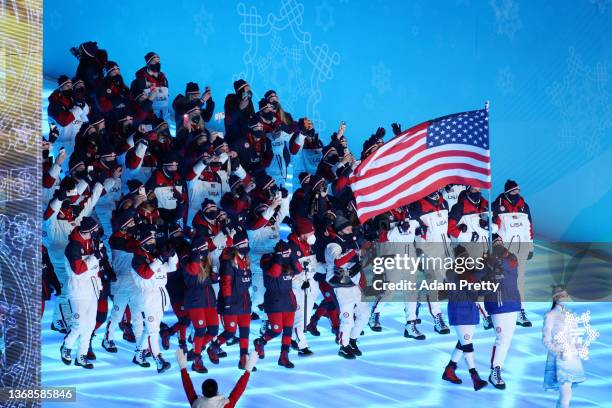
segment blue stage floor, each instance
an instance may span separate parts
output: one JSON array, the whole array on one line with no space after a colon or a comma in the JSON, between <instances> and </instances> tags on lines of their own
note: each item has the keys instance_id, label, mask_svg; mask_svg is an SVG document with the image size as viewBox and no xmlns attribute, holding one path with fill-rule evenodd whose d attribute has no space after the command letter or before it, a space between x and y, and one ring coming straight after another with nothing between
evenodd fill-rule
<instances>
[{"instance_id":1,"label":"blue stage floor","mask_svg":"<svg viewBox=\"0 0 612 408\"><path fill-rule=\"evenodd\" d=\"M542 316L550 306L544 303L531 303L527 309L535 327L517 329L503 372L508 389L501 391L489 386L478 392L473 392L466 367L461 362L457 373L465 382L458 386L439 379L457 338L452 334L442 336L435 333L429 319L424 318L422 331L429 337L421 343L403 338L403 313L398 304L386 308L382 322L385 329L380 333L374 333L367 329L359 344L365 355L351 362L336 356L337 348L326 322L321 323L322 337L309 339L314 356L300 359L293 351L291 357L296 366L292 371L276 365L279 340L272 341L266 348L267 359L260 361L238 406L243 407L442 407L484 406L499 408L522 407L554 407L556 394L542 391L542 378L546 355L541 339ZM145 369L131 363L133 344L118 340L119 354L108 354L100 346L102 333L93 341L98 358L92 371L62 364L58 354L63 336L49 329L52 309L49 302L43 319L42 374L43 386L76 386L78 400L69 407L188 407L181 384L178 367L174 358L175 339L170 350L163 354L174 364L168 372L158 375L154 368ZM587 381L574 390L573 407L611 407L610 361L612 350L608 340L612 334L611 304L578 304L575 311L592 310L592 326L601 332L601 338L591 347L591 359L584 363ZM237 368L238 346L227 347L228 355L217 367L208 362L209 374L191 373L197 391L204 378L214 377L227 394L241 373ZM488 365L494 334L479 327L476 334L475 345L477 368L483 377L488 375ZM256 332L260 326L254 323L251 332ZM55 402L48 407L60 406Z\"/></svg>"}]
</instances>

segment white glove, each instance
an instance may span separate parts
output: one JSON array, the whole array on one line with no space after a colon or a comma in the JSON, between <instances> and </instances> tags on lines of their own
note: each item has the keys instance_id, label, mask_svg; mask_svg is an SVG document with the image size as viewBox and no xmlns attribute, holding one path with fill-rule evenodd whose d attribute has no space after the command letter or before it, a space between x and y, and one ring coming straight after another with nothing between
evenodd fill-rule
<instances>
[{"instance_id":1,"label":"white glove","mask_svg":"<svg viewBox=\"0 0 612 408\"><path fill-rule=\"evenodd\" d=\"M178 364L180 368L181 369L185 369L187 366L187 358L185 354L182 349L178 348L177 350L176 348L176 356Z\"/></svg>"},{"instance_id":2,"label":"white glove","mask_svg":"<svg viewBox=\"0 0 612 408\"><path fill-rule=\"evenodd\" d=\"M257 361L258 361L259 357L258 353L256 351L252 351L245 365L245 370L248 372L252 372L253 368L254 368Z\"/></svg>"}]
</instances>

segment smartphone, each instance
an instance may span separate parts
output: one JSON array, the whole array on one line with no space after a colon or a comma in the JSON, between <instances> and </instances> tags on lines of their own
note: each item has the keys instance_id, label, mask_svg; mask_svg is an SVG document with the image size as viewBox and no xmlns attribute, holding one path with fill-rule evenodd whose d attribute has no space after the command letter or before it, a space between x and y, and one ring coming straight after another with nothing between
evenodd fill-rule
<instances>
[{"instance_id":1,"label":"smartphone","mask_svg":"<svg viewBox=\"0 0 612 408\"><path fill-rule=\"evenodd\" d=\"M90 165L91 166L87 166L87 172L90 173L94 170L94 167Z\"/></svg>"}]
</instances>

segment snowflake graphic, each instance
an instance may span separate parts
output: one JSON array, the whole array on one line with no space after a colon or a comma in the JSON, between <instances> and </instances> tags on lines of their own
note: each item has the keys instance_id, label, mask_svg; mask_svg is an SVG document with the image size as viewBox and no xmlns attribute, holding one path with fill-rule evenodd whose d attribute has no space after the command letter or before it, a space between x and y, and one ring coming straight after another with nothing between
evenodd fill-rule
<instances>
[{"instance_id":1,"label":"snowflake graphic","mask_svg":"<svg viewBox=\"0 0 612 408\"><path fill-rule=\"evenodd\" d=\"M566 356L578 355L582 360L588 360L589 356L589 348L594 341L600 336L599 332L591 327L590 322L590 311L586 311L579 316L570 311L564 311L564 317L565 323L564 327L565 329L557 333L554 338L555 342L559 345L562 353Z\"/></svg>"},{"instance_id":2,"label":"snowflake graphic","mask_svg":"<svg viewBox=\"0 0 612 408\"><path fill-rule=\"evenodd\" d=\"M522 28L522 21L519 14L519 3L515 0L491 0L490 4L494 12L497 25L497 32L501 35L505 35L512 40L516 32Z\"/></svg>"},{"instance_id":3,"label":"snowflake graphic","mask_svg":"<svg viewBox=\"0 0 612 408\"><path fill-rule=\"evenodd\" d=\"M501 92L504 96L510 95L514 93L515 76L509 67L506 67L498 69L497 80L497 86Z\"/></svg>"},{"instance_id":4,"label":"snowflake graphic","mask_svg":"<svg viewBox=\"0 0 612 408\"><path fill-rule=\"evenodd\" d=\"M194 16L195 28L195 34L201 38L204 43L206 43L211 35L215 34L215 32L213 24L214 20L214 16L206 10L203 5L199 10Z\"/></svg>"},{"instance_id":5,"label":"snowflake graphic","mask_svg":"<svg viewBox=\"0 0 612 408\"><path fill-rule=\"evenodd\" d=\"M233 79L242 78L249 82L266 88L255 90L262 93L267 89L273 89L278 93L284 108L293 113L301 115L305 110L305 115L312 119L319 133L325 130L325 124L322 120L318 105L322 99L321 84L333 78L333 67L341 62L338 52L332 52L327 44L313 44L311 34L303 30L304 18L304 5L296 0L282 0L277 13L271 13L264 17L254 5L238 4L237 11L242 20L239 26L239 32L243 35L247 48L243 55L244 71L233 74Z\"/></svg>"},{"instance_id":6,"label":"snowflake graphic","mask_svg":"<svg viewBox=\"0 0 612 408\"><path fill-rule=\"evenodd\" d=\"M561 117L561 135L560 142L563 147L573 149L580 148L584 149L581 153L589 158L595 157L601 151L602 141L606 140L612 127L612 104L608 95L609 83L608 64L599 62L592 67L586 66L574 48L570 48L567 63L567 72L561 81L553 84L546 90L553 104L559 109Z\"/></svg>"},{"instance_id":7,"label":"snowflake graphic","mask_svg":"<svg viewBox=\"0 0 612 408\"><path fill-rule=\"evenodd\" d=\"M383 94L386 92L391 90L391 71L386 66L383 61L379 61L376 65L373 65L371 70L372 72L371 81L371 85L376 89L379 94Z\"/></svg>"},{"instance_id":8,"label":"snowflake graphic","mask_svg":"<svg viewBox=\"0 0 612 408\"><path fill-rule=\"evenodd\" d=\"M326 0L324 0L320 5L316 7L316 25L320 27L325 33L335 25L333 13L334 13L334 9L328 4Z\"/></svg>"}]
</instances>

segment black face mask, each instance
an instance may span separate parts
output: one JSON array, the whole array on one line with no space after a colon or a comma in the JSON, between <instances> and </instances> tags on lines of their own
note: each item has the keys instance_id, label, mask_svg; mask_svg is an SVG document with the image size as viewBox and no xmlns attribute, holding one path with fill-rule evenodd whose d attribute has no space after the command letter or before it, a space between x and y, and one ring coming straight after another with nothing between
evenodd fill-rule
<instances>
[{"instance_id":1,"label":"black face mask","mask_svg":"<svg viewBox=\"0 0 612 408\"><path fill-rule=\"evenodd\" d=\"M156 63L154 64L150 64L148 67L149 70L153 72L160 72L161 68L161 64L160 63Z\"/></svg>"},{"instance_id":2,"label":"black face mask","mask_svg":"<svg viewBox=\"0 0 612 408\"><path fill-rule=\"evenodd\" d=\"M508 194L506 195L508 199L512 204L516 204L517 203L519 198L519 194Z\"/></svg>"},{"instance_id":3,"label":"black face mask","mask_svg":"<svg viewBox=\"0 0 612 408\"><path fill-rule=\"evenodd\" d=\"M261 116L262 116L263 119L269 122L273 121L275 117L275 112L271 111L269 112L262 112Z\"/></svg>"},{"instance_id":4,"label":"black face mask","mask_svg":"<svg viewBox=\"0 0 612 408\"><path fill-rule=\"evenodd\" d=\"M67 90L63 90L62 89L61 94L66 97L71 98L73 94L73 90L71 89Z\"/></svg>"},{"instance_id":5,"label":"black face mask","mask_svg":"<svg viewBox=\"0 0 612 408\"><path fill-rule=\"evenodd\" d=\"M500 245L496 245L493 249L493 253L496 258L501 259L505 254L506 250L504 246Z\"/></svg>"},{"instance_id":6,"label":"black face mask","mask_svg":"<svg viewBox=\"0 0 612 408\"><path fill-rule=\"evenodd\" d=\"M263 131L253 131L252 133L254 138L259 140L260 139L264 137L265 137L266 133Z\"/></svg>"},{"instance_id":7,"label":"black face mask","mask_svg":"<svg viewBox=\"0 0 612 408\"><path fill-rule=\"evenodd\" d=\"M277 101L273 101L275 102L271 102L271 103L275 108L277 110L281 109L280 108L280 103Z\"/></svg>"},{"instance_id":8,"label":"black face mask","mask_svg":"<svg viewBox=\"0 0 612 408\"><path fill-rule=\"evenodd\" d=\"M439 199L439 193L437 192L434 193L428 196L429 199L433 201L438 201Z\"/></svg>"},{"instance_id":9,"label":"black face mask","mask_svg":"<svg viewBox=\"0 0 612 408\"><path fill-rule=\"evenodd\" d=\"M112 81L115 85L119 85L123 84L123 80L121 75L116 75L112 77Z\"/></svg>"},{"instance_id":10,"label":"black face mask","mask_svg":"<svg viewBox=\"0 0 612 408\"><path fill-rule=\"evenodd\" d=\"M164 167L163 170L166 175L171 179L173 178L176 172L176 170L169 170L168 168Z\"/></svg>"},{"instance_id":11,"label":"black face mask","mask_svg":"<svg viewBox=\"0 0 612 408\"><path fill-rule=\"evenodd\" d=\"M479 192L472 192L468 191L467 194L467 195L471 201L475 202L479 202L481 197L481 193Z\"/></svg>"},{"instance_id":12,"label":"black face mask","mask_svg":"<svg viewBox=\"0 0 612 408\"><path fill-rule=\"evenodd\" d=\"M74 100L77 101L84 101L85 99L85 91L82 89L78 89L77 91L73 91L72 94Z\"/></svg>"},{"instance_id":13,"label":"black face mask","mask_svg":"<svg viewBox=\"0 0 612 408\"><path fill-rule=\"evenodd\" d=\"M105 137L107 133L106 129L104 128L101 129L97 131L99 132L97 132L99 137Z\"/></svg>"},{"instance_id":14,"label":"black face mask","mask_svg":"<svg viewBox=\"0 0 612 408\"><path fill-rule=\"evenodd\" d=\"M191 122L196 125L198 125L200 121L200 116L198 115L191 118Z\"/></svg>"},{"instance_id":15,"label":"black face mask","mask_svg":"<svg viewBox=\"0 0 612 408\"><path fill-rule=\"evenodd\" d=\"M146 251L150 253L153 253L156 249L156 244L152 243L150 243L142 245L142 248Z\"/></svg>"},{"instance_id":16,"label":"black face mask","mask_svg":"<svg viewBox=\"0 0 612 408\"><path fill-rule=\"evenodd\" d=\"M207 219L212 220L216 219L216 218L218 214L218 210L210 210L204 213L204 214Z\"/></svg>"},{"instance_id":17,"label":"black face mask","mask_svg":"<svg viewBox=\"0 0 612 408\"><path fill-rule=\"evenodd\" d=\"M249 252L249 248L247 247L243 248L238 248L238 253L244 257L246 257L247 256Z\"/></svg>"},{"instance_id":18,"label":"black face mask","mask_svg":"<svg viewBox=\"0 0 612 408\"><path fill-rule=\"evenodd\" d=\"M105 159L104 164L109 170L113 171L116 169L118 165L116 160L110 160L106 161Z\"/></svg>"}]
</instances>

